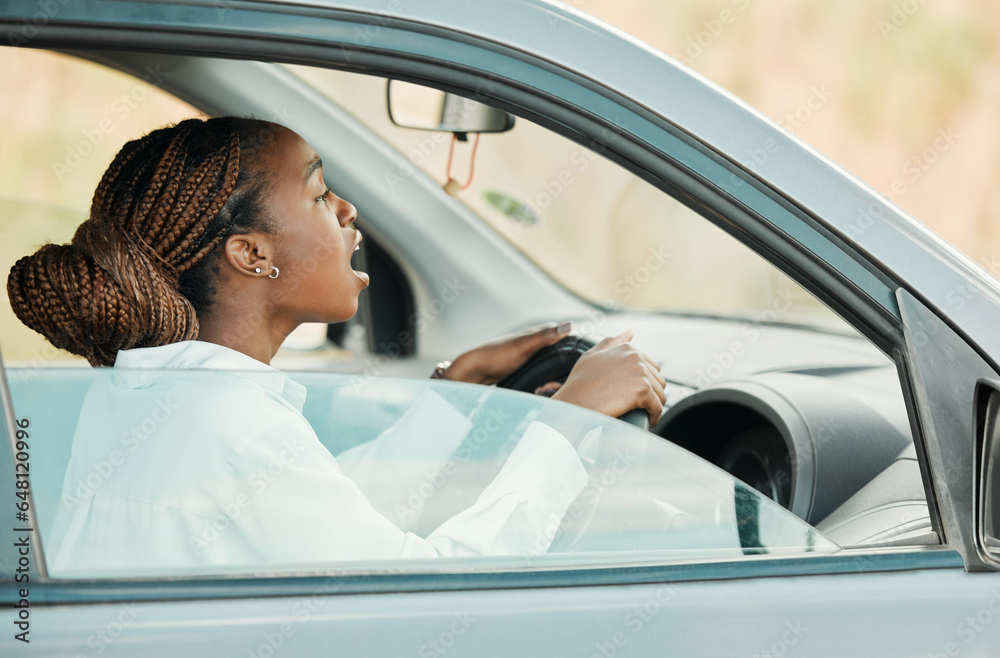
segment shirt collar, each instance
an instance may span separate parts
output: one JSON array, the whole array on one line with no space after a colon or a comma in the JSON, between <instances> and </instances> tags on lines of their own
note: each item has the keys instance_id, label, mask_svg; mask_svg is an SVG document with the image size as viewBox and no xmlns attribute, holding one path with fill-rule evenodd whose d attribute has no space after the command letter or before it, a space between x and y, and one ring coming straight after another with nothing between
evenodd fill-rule
<instances>
[{"instance_id":1,"label":"shirt collar","mask_svg":"<svg viewBox=\"0 0 1000 658\"><path fill-rule=\"evenodd\" d=\"M306 396L306 389L300 384L291 380L286 374L245 354L224 346L204 341L180 341L162 346L124 350L118 352L114 368L118 371L142 371L166 369L201 369L231 371L242 379L272 391L283 398L301 412ZM268 372L270 376L261 376Z\"/></svg>"}]
</instances>

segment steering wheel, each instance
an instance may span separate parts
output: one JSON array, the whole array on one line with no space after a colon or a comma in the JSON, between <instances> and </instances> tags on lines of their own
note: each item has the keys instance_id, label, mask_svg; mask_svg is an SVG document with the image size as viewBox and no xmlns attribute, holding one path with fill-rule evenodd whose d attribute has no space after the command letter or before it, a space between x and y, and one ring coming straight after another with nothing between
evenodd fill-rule
<instances>
[{"instance_id":1,"label":"steering wheel","mask_svg":"<svg viewBox=\"0 0 1000 658\"><path fill-rule=\"evenodd\" d=\"M532 393L539 387L549 382L564 382L582 354L594 346L594 342L585 337L570 335L549 346L542 348L529 358L520 368L497 384L500 387ZM645 409L633 409L619 418L644 430L649 430L649 415Z\"/></svg>"}]
</instances>

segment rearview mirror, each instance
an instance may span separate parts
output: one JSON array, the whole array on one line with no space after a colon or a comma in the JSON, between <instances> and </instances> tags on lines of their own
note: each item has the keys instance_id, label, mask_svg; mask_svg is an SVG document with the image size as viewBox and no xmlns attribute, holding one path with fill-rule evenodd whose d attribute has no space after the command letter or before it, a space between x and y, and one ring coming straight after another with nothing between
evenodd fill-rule
<instances>
[{"instance_id":1,"label":"rearview mirror","mask_svg":"<svg viewBox=\"0 0 1000 658\"><path fill-rule=\"evenodd\" d=\"M397 80L389 80L387 86L387 104L390 120L399 127L455 133L462 135L469 133L487 133L506 132L514 126L514 116L474 100L435 89Z\"/></svg>"},{"instance_id":2,"label":"rearview mirror","mask_svg":"<svg viewBox=\"0 0 1000 658\"><path fill-rule=\"evenodd\" d=\"M974 450L975 465L974 469L976 545L982 559L995 567L1000 567L1000 381L983 379L978 382L976 392L976 426Z\"/></svg>"}]
</instances>

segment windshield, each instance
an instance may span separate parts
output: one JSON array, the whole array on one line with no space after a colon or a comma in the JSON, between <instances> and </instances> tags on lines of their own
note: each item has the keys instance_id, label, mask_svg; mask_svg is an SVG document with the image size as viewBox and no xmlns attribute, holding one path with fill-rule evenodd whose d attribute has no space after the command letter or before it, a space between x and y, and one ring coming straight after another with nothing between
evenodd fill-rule
<instances>
[{"instance_id":1,"label":"windshield","mask_svg":"<svg viewBox=\"0 0 1000 658\"><path fill-rule=\"evenodd\" d=\"M399 128L390 121L386 107L386 82L380 78L309 67L286 67L343 108L400 151L406 160L398 171L384 173L389 190L410 175L409 166L416 167L443 184L451 177L459 184L451 186L462 203L564 287L592 303L607 309L637 309L660 312L704 314L762 321L803 324L853 333L852 329L789 278L688 207L595 152L520 117L510 132L489 134L453 145L451 134ZM780 300L797 299L791 306Z\"/></svg>"}]
</instances>

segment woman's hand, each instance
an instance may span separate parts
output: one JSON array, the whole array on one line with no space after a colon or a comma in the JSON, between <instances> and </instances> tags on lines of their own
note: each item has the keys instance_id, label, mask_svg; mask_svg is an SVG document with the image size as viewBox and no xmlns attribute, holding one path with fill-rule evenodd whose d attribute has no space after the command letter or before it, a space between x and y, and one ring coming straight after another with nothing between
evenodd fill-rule
<instances>
[{"instance_id":1,"label":"woman's hand","mask_svg":"<svg viewBox=\"0 0 1000 658\"><path fill-rule=\"evenodd\" d=\"M630 344L633 334L629 331L618 336L605 339L581 356L566 381L552 397L597 411L615 417L637 408L645 409L649 413L651 426L658 422L666 397L664 390L665 382L660 373L659 364Z\"/></svg>"},{"instance_id":2,"label":"woman's hand","mask_svg":"<svg viewBox=\"0 0 1000 658\"><path fill-rule=\"evenodd\" d=\"M487 385L496 384L519 368L537 351L555 343L569 334L572 327L570 321L558 325L554 323L527 330L519 334L492 342L464 353L454 360L446 374L447 379Z\"/></svg>"}]
</instances>

